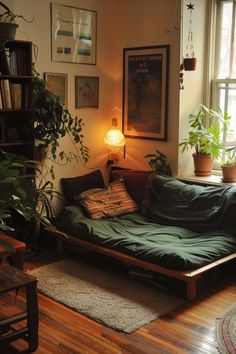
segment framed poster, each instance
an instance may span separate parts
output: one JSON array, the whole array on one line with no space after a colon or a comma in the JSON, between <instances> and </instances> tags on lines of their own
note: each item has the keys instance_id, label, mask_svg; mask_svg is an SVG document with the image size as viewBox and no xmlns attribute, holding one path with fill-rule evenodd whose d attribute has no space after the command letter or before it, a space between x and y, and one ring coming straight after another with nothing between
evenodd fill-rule
<instances>
[{"instance_id":1,"label":"framed poster","mask_svg":"<svg viewBox=\"0 0 236 354\"><path fill-rule=\"evenodd\" d=\"M50 73L46 72L45 74L44 72L44 79L46 83L48 90L60 97L60 102L66 106L68 105L68 78L67 74L55 73Z\"/></svg>"},{"instance_id":2,"label":"framed poster","mask_svg":"<svg viewBox=\"0 0 236 354\"><path fill-rule=\"evenodd\" d=\"M51 6L51 42L52 60L56 62L65 62L87 64L96 64L96 38L97 16L96 11L93 11L69 6L52 3Z\"/></svg>"},{"instance_id":3,"label":"framed poster","mask_svg":"<svg viewBox=\"0 0 236 354\"><path fill-rule=\"evenodd\" d=\"M99 102L99 78L97 77L83 76L75 76L75 108L98 108Z\"/></svg>"},{"instance_id":4,"label":"framed poster","mask_svg":"<svg viewBox=\"0 0 236 354\"><path fill-rule=\"evenodd\" d=\"M124 48L123 53L123 132L126 137L142 138L147 139L166 140L168 97L168 81L169 59L169 45L155 46L136 48Z\"/></svg>"}]
</instances>

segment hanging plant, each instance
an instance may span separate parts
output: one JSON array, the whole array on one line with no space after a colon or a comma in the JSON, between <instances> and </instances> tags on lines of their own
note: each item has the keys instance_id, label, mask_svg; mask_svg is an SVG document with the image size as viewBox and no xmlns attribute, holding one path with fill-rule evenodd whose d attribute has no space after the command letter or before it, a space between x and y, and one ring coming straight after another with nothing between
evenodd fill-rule
<instances>
[{"instance_id":1,"label":"hanging plant","mask_svg":"<svg viewBox=\"0 0 236 354\"><path fill-rule=\"evenodd\" d=\"M195 57L193 41L193 37L192 20L192 12L194 9L194 7L195 5L191 3L191 0L189 4L186 4L187 8L187 9L189 12L189 24L187 41L186 52L183 61L183 66L185 71L192 71L196 69L196 66L197 60Z\"/></svg>"},{"instance_id":2,"label":"hanging plant","mask_svg":"<svg viewBox=\"0 0 236 354\"><path fill-rule=\"evenodd\" d=\"M33 85L34 103L35 112L34 135L37 144L36 149L36 159L40 162L37 170L35 199L36 208L41 215L45 215L49 219L53 218L56 213L53 203L54 198L63 201L63 197L60 192L55 189L53 182L55 178L54 168L53 164L49 167L48 161L64 166L68 163L75 161L84 165L86 164L89 158L89 149L84 145L83 140L84 137L82 132L84 124L82 118L73 118L67 108L61 102L59 97L47 89L45 81L39 75L34 69ZM59 140L65 136L69 137L74 152L66 152L60 149Z\"/></svg>"},{"instance_id":3,"label":"hanging plant","mask_svg":"<svg viewBox=\"0 0 236 354\"><path fill-rule=\"evenodd\" d=\"M48 150L47 157L58 163L64 161L65 164L73 159L78 160L84 164L86 164L89 158L89 149L84 145L83 140L84 137L82 131L84 124L82 118L77 117L73 118L67 108L61 104L59 96L56 95L47 89L45 82L34 69L33 87L35 114L35 127L34 131L35 139L37 139L39 147L44 149L44 151ZM59 150L59 139L64 137L69 136L75 150L75 153L66 153L65 151Z\"/></svg>"}]
</instances>

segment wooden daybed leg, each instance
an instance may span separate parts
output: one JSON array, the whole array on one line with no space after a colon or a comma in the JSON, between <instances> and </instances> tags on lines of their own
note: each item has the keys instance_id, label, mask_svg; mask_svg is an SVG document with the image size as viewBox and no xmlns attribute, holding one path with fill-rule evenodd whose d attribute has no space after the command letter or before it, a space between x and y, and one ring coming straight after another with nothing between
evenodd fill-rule
<instances>
[{"instance_id":1,"label":"wooden daybed leg","mask_svg":"<svg viewBox=\"0 0 236 354\"><path fill-rule=\"evenodd\" d=\"M196 298L197 288L196 290L196 285L197 279L195 278L191 279L190 278L187 282L187 300L191 301L195 299Z\"/></svg>"}]
</instances>

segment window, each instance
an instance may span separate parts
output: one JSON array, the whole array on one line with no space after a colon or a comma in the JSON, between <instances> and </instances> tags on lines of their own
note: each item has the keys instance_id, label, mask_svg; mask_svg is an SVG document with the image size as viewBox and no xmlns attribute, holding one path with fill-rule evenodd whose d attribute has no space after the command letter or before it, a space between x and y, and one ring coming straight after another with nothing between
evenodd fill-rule
<instances>
[{"instance_id":1,"label":"window","mask_svg":"<svg viewBox=\"0 0 236 354\"><path fill-rule=\"evenodd\" d=\"M220 107L223 111L227 111L232 117L229 131L227 136L222 136L222 141L230 145L236 144L236 0L218 0L217 3L216 39L215 54L215 66L213 82L213 107Z\"/></svg>"}]
</instances>

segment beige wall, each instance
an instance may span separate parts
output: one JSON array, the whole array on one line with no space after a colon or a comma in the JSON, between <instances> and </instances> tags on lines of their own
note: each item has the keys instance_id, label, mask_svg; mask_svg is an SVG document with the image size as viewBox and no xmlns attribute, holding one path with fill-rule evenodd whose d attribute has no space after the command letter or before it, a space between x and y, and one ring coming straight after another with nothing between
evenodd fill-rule
<instances>
[{"instance_id":1,"label":"beige wall","mask_svg":"<svg viewBox=\"0 0 236 354\"><path fill-rule=\"evenodd\" d=\"M107 152L103 142L103 137L111 122L114 112L118 118L120 127L122 123L122 52L124 47L137 47L170 44L170 61L168 107L168 133L166 142L136 139L127 139L126 160L121 160L120 165L136 168L147 168L148 164L144 158L145 154L153 152L158 148L168 156L173 173L178 174L178 144L179 140L178 133L183 136L185 131L186 121L186 113L193 110L202 99L202 71L203 63L199 59L197 72L185 74L185 90L181 92L181 107L179 107L180 102L179 81L180 47L180 27L181 0L68 0L63 4L89 9L96 10L98 15L97 39L97 65L87 65L64 63L56 63L51 61L50 48L50 0L10 0L5 2L10 5L14 4L14 11L24 15L28 18L35 17L34 23L28 24L21 21L17 34L17 39L31 40L38 48L36 68L40 73L47 72L67 73L69 80L69 109L72 114L83 118L85 122L85 143L89 146L91 158L88 167L92 168L101 167L105 171ZM91 109L75 110L74 105L74 75L84 75L99 76L100 82L99 109ZM203 12L206 0L195 0L196 8L195 12L198 19L194 25L199 33L195 38L197 44L196 53L200 58L203 50L202 39L204 31L204 17L198 17ZM79 166L70 165L65 168L56 169L58 179L63 176L71 176L90 171ZM68 148L68 142L63 140L63 148ZM181 169L182 163L180 155L179 169ZM199 27L199 18L202 25ZM193 87L193 92L189 89Z\"/></svg>"},{"instance_id":2,"label":"beige wall","mask_svg":"<svg viewBox=\"0 0 236 354\"><path fill-rule=\"evenodd\" d=\"M37 71L41 74L45 72L68 73L68 108L73 116L83 117L85 123L84 134L85 137L84 142L90 149L90 154L91 158L87 168L82 168L81 165L74 164L68 165L64 168L55 166L57 179L64 176L73 176L88 172L93 168L105 166L107 155L103 141L103 137L109 126L112 115L112 110L117 104L117 98L118 94L117 89L118 66L117 61L117 47L114 38L119 37L118 26L118 1L96 0L69 0L63 3L72 6L96 10L98 15L97 36L97 65L89 65L69 63L59 63L51 61L50 40L50 0L15 0L14 12L23 14L27 18L35 18L34 22L29 24L19 20L20 27L17 32L17 39L31 40L36 47L38 54L34 59ZM98 76L100 80L99 109L75 109L74 76L79 75ZM67 140L63 140L62 145L64 150L71 150L71 146Z\"/></svg>"}]
</instances>

